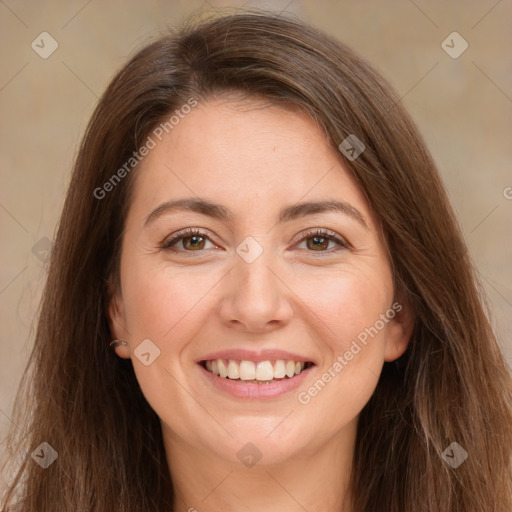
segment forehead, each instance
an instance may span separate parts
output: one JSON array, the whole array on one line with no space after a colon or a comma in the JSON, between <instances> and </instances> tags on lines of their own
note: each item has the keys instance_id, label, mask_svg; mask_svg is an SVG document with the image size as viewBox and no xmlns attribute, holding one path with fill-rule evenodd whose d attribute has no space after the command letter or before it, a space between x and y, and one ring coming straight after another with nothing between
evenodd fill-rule
<instances>
[{"instance_id":1,"label":"forehead","mask_svg":"<svg viewBox=\"0 0 512 512\"><path fill-rule=\"evenodd\" d=\"M192 196L205 197L219 203L229 205L229 209L240 214L261 213L261 208L271 211L278 202L280 206L293 202L338 199L350 202L371 216L365 197L351 174L344 165L338 151L331 146L324 133L309 115L292 106L285 108L255 99L243 101L221 98L199 104L163 134L160 140L153 135L155 146L144 159L137 171L132 206L141 213L161 202ZM256 207L251 212L249 205Z\"/></svg>"}]
</instances>

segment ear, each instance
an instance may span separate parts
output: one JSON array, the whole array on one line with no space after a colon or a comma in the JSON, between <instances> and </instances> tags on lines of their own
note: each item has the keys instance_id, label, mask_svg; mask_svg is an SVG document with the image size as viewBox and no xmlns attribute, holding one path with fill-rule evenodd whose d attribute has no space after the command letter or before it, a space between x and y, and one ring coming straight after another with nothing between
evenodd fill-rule
<instances>
[{"instance_id":1,"label":"ear","mask_svg":"<svg viewBox=\"0 0 512 512\"><path fill-rule=\"evenodd\" d=\"M411 304L403 300L400 301L396 300L390 310L395 312L394 317L389 321L387 337L385 344L384 358L386 362L391 362L399 358L406 350L409 344L415 324L415 313Z\"/></svg>"},{"instance_id":2,"label":"ear","mask_svg":"<svg viewBox=\"0 0 512 512\"><path fill-rule=\"evenodd\" d=\"M107 305L107 316L112 339L118 339L127 342L127 345L118 344L114 349L116 353L119 357L127 359L130 358L129 335L127 327L124 304L123 302L121 293L117 286L109 279L108 284L108 290L107 294L108 298Z\"/></svg>"}]
</instances>

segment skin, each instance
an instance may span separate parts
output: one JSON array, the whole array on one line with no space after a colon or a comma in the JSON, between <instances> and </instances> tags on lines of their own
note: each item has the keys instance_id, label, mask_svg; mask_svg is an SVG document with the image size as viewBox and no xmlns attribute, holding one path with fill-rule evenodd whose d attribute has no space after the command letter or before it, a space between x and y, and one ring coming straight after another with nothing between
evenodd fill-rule
<instances>
[{"instance_id":1,"label":"skin","mask_svg":"<svg viewBox=\"0 0 512 512\"><path fill-rule=\"evenodd\" d=\"M115 348L118 356L132 359L136 375L144 395L161 420L166 453L176 496L173 510L315 511L336 510L351 512L348 485L359 414L373 394L384 362L396 360L406 349L414 325L411 311L404 306L306 405L299 402L296 395L312 386L351 345L352 341L391 308L395 299L390 263L376 219L361 190L312 118L297 110L221 97L196 106L145 158L136 175L135 192L126 221L121 260L121 289L113 289L108 312L112 336L128 342ZM317 363L301 388L271 400L241 399L223 395L208 382L194 361L212 351L234 348L281 349L298 353ZM224 205L234 213L231 224L194 212L176 211L162 216L144 228L146 216L165 201L196 196ZM369 229L341 212L318 213L277 225L279 209L298 202L328 199L344 200L362 213ZM323 239L316 250L312 239L300 241L302 234L311 228L328 228L350 243L349 249ZM174 233L189 227L205 231L208 239L183 239L174 246L180 253L163 250L158 246ZM236 247L249 235L262 246L263 253L250 264L237 254ZM143 339L150 339L161 352L147 367L133 353ZM236 454L247 442L252 442L263 456L253 467L245 467Z\"/></svg>"}]
</instances>

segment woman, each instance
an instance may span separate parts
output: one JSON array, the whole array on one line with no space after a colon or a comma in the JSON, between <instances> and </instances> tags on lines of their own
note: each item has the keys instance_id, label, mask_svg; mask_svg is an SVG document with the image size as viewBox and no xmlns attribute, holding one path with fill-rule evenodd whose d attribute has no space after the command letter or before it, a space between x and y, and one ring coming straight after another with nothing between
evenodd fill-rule
<instances>
[{"instance_id":1,"label":"woman","mask_svg":"<svg viewBox=\"0 0 512 512\"><path fill-rule=\"evenodd\" d=\"M4 501L6 511L18 500L23 511L164 511L269 510L508 512L512 509L512 387L509 373L487 319L467 250L432 158L395 92L368 64L340 42L301 22L275 15L248 12L192 24L143 48L114 78L93 114L78 156L57 235L25 389L18 398L16 424L27 424L12 453L27 453Z\"/></svg>"}]
</instances>

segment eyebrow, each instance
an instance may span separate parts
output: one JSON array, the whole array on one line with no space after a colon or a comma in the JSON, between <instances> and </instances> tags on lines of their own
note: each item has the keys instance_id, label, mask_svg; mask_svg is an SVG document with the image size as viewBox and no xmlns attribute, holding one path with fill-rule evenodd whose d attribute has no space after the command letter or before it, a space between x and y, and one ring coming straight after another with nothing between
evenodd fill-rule
<instances>
[{"instance_id":1,"label":"eyebrow","mask_svg":"<svg viewBox=\"0 0 512 512\"><path fill-rule=\"evenodd\" d=\"M278 222L280 224L310 215L321 213L334 212L342 213L355 220L366 229L370 229L368 224L362 213L350 204L343 201L335 200L323 200L325 201L308 202L298 203L285 207L280 211ZM162 203L147 216L144 223L144 227L153 222L160 217L166 214L181 210L195 212L225 222L233 221L235 216L230 210L221 204L217 204L201 198L182 198L184 199L173 200Z\"/></svg>"}]
</instances>

